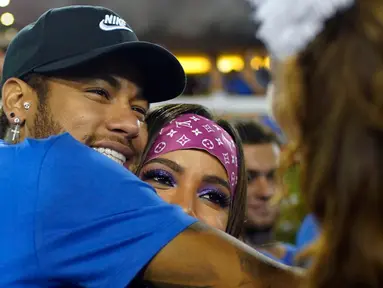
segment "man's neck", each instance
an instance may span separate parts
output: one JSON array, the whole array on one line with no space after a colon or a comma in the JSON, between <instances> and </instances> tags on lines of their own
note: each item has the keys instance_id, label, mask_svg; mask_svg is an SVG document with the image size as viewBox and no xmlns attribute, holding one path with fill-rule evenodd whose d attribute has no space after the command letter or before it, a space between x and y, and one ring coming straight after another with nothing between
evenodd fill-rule
<instances>
[{"instance_id":1,"label":"man's neck","mask_svg":"<svg viewBox=\"0 0 383 288\"><path fill-rule=\"evenodd\" d=\"M264 245L273 243L275 241L274 236L273 230L271 228L269 229L261 229L263 230L251 228L247 228L245 229L244 238L244 242L250 246L255 247L263 246Z\"/></svg>"}]
</instances>

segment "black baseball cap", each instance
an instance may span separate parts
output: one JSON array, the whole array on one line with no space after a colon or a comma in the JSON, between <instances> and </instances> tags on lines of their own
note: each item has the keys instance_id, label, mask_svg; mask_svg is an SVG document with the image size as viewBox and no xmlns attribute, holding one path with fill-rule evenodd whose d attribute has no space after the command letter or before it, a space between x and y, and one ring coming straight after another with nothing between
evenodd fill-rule
<instances>
[{"instance_id":1,"label":"black baseball cap","mask_svg":"<svg viewBox=\"0 0 383 288\"><path fill-rule=\"evenodd\" d=\"M186 78L183 68L174 55L161 46L147 42L139 41L132 29L119 15L107 8L96 6L68 6L49 10L45 13L35 22L22 29L16 36L8 47L4 62L1 86L11 77L21 78L31 73L47 74L70 68L104 56L115 54L127 56L121 58L121 65L129 66L133 60L143 79L144 94L148 101L152 103L170 100L182 94L186 84Z\"/></svg>"}]
</instances>

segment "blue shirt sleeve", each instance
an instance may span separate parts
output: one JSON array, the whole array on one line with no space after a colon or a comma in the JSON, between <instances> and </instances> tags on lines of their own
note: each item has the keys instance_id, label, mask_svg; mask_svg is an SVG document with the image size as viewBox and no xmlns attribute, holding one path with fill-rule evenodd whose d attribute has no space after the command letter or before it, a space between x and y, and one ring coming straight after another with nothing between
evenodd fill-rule
<instances>
[{"instance_id":1,"label":"blue shirt sleeve","mask_svg":"<svg viewBox=\"0 0 383 288\"><path fill-rule=\"evenodd\" d=\"M312 242L318 237L319 231L319 227L313 215L309 214L311 215L306 216L302 223L302 224L297 234L296 241L296 248L301 249Z\"/></svg>"},{"instance_id":2,"label":"blue shirt sleeve","mask_svg":"<svg viewBox=\"0 0 383 288\"><path fill-rule=\"evenodd\" d=\"M43 278L60 280L61 282L90 287L125 287L135 276L165 245L196 220L184 214L179 207L167 204L158 197L150 186L140 180L125 168L90 148L83 145L67 134L59 137L46 154L40 171L35 220L35 246L37 259Z\"/></svg>"},{"instance_id":3,"label":"blue shirt sleeve","mask_svg":"<svg viewBox=\"0 0 383 288\"><path fill-rule=\"evenodd\" d=\"M295 256L297 251L296 247L288 243L282 243L285 249L285 254L283 258L281 259L281 263L286 264L284 265L294 266L295 264Z\"/></svg>"},{"instance_id":4,"label":"blue shirt sleeve","mask_svg":"<svg viewBox=\"0 0 383 288\"><path fill-rule=\"evenodd\" d=\"M279 259L280 258L278 258L272 254L264 250L256 250L259 252L272 259L285 265L292 266L294 266L296 251L297 251L296 247L290 244L286 243L279 243L279 245L281 245L284 247L285 251L285 253L283 257Z\"/></svg>"}]
</instances>

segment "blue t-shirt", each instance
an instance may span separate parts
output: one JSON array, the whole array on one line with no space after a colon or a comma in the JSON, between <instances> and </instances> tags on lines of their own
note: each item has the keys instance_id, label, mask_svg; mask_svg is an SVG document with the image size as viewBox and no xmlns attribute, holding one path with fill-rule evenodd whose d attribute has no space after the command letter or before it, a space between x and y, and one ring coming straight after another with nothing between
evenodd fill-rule
<instances>
[{"instance_id":1,"label":"blue t-shirt","mask_svg":"<svg viewBox=\"0 0 383 288\"><path fill-rule=\"evenodd\" d=\"M181 208L167 204L160 199L152 188L123 167L101 154L75 140L67 133L42 140L27 140L17 145L0 145L0 269L0 287L54 287L58 286L107 287L125 287L135 276L162 248L187 227L196 221L182 212Z\"/></svg>"},{"instance_id":2,"label":"blue t-shirt","mask_svg":"<svg viewBox=\"0 0 383 288\"><path fill-rule=\"evenodd\" d=\"M260 252L266 256L267 256L275 261L279 262L285 265L292 266L296 265L295 264L295 256L297 251L296 247L290 244L286 243L280 243L284 248L285 249L285 253L283 257L279 259L270 253L269 253L265 251L258 251Z\"/></svg>"},{"instance_id":3,"label":"blue t-shirt","mask_svg":"<svg viewBox=\"0 0 383 288\"><path fill-rule=\"evenodd\" d=\"M319 227L313 215L309 214L310 215L307 215L303 221L301 226L297 233L296 242L296 248L301 249L310 244L318 237L319 233Z\"/></svg>"},{"instance_id":4,"label":"blue t-shirt","mask_svg":"<svg viewBox=\"0 0 383 288\"><path fill-rule=\"evenodd\" d=\"M242 79L238 76L236 78L230 79L225 82L225 90L232 94L241 95L251 95L254 93L253 92L250 86Z\"/></svg>"}]
</instances>

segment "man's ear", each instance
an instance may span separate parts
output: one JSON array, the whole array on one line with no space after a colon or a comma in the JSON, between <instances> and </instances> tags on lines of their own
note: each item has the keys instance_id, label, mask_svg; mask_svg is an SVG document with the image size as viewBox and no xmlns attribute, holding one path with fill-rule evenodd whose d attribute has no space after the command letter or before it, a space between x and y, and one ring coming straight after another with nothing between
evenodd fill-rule
<instances>
[{"instance_id":1,"label":"man's ear","mask_svg":"<svg viewBox=\"0 0 383 288\"><path fill-rule=\"evenodd\" d=\"M9 78L4 84L2 88L2 96L3 110L7 117L9 122L12 122L12 118L17 117L23 122L26 118L27 111L24 107L24 103L28 102L32 105L37 106L38 103L34 103L39 100L38 99L35 91L26 83L22 80L17 78ZM13 117L10 116L12 113Z\"/></svg>"}]
</instances>

